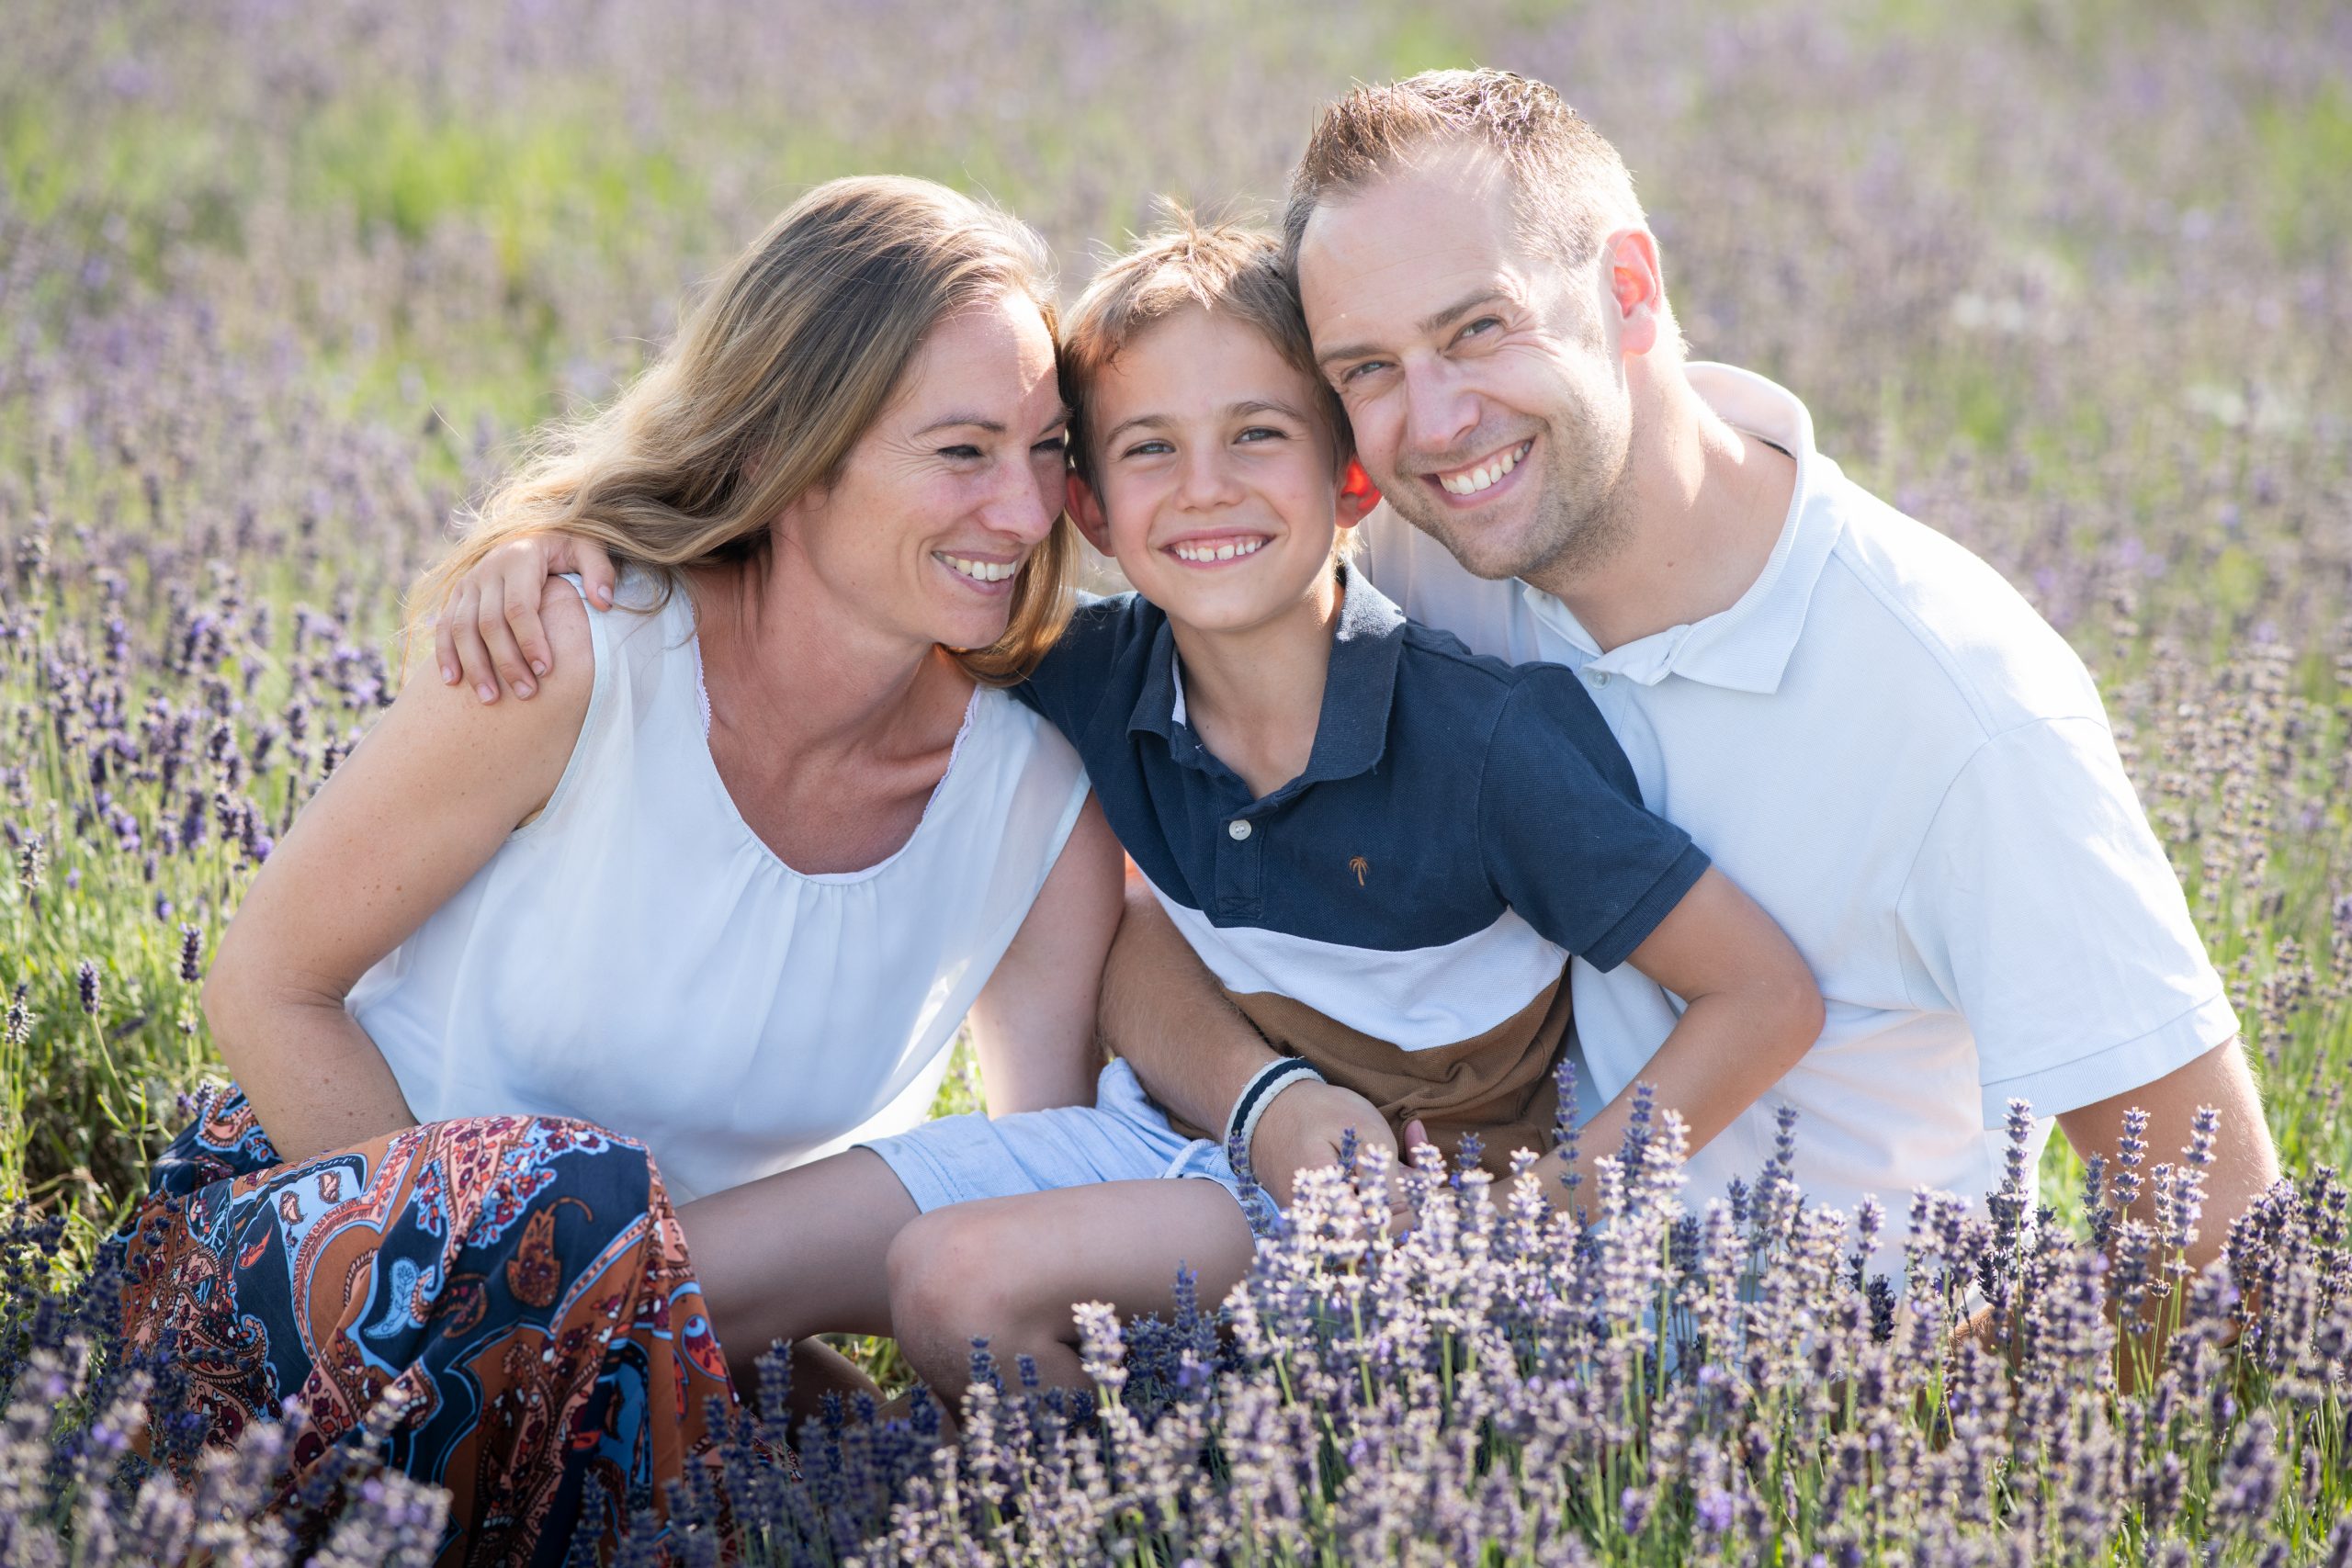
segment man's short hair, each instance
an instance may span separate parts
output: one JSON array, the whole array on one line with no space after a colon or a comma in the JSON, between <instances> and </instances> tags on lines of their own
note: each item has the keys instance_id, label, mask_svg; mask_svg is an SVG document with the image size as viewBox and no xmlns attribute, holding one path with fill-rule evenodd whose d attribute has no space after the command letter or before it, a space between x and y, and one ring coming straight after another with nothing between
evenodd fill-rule
<instances>
[{"instance_id":1,"label":"man's short hair","mask_svg":"<svg viewBox=\"0 0 2352 1568\"><path fill-rule=\"evenodd\" d=\"M1386 85L1358 86L1323 110L1291 182L1283 221L1283 260L1294 268L1303 235L1316 209L1390 174L1430 147L1466 146L1483 149L1501 161L1511 178L1524 240L1573 265L1588 261L1614 229L1646 222L1629 174L1615 148L1547 85L1510 72L1479 69L1430 71Z\"/></svg>"},{"instance_id":2,"label":"man's short hair","mask_svg":"<svg viewBox=\"0 0 2352 1568\"><path fill-rule=\"evenodd\" d=\"M1314 388L1310 413L1322 423L1340 466L1352 456L1352 434L1336 393L1322 375L1276 239L1262 231L1234 222L1203 222L1184 208L1170 202L1161 226L1106 265L1088 286L1062 324L1062 375L1065 396L1074 412L1071 447L1080 474L1095 479L1091 396L1101 376L1121 352L1149 328L1185 309L1201 309L1237 321L1258 333Z\"/></svg>"}]
</instances>

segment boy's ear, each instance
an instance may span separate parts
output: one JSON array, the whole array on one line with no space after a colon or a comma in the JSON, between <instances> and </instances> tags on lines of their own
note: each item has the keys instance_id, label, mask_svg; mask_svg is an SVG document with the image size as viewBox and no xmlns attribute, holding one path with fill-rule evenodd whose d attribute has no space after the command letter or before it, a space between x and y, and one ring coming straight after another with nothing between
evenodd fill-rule
<instances>
[{"instance_id":1,"label":"boy's ear","mask_svg":"<svg viewBox=\"0 0 2352 1568\"><path fill-rule=\"evenodd\" d=\"M1339 494L1336 521L1341 528L1354 527L1381 502L1381 493L1357 458L1351 457L1345 471Z\"/></svg>"},{"instance_id":2,"label":"boy's ear","mask_svg":"<svg viewBox=\"0 0 2352 1568\"><path fill-rule=\"evenodd\" d=\"M1107 518L1097 493L1090 482L1080 474L1073 470L1067 479L1068 507L1072 520L1087 541L1106 557L1113 555L1107 530Z\"/></svg>"}]
</instances>

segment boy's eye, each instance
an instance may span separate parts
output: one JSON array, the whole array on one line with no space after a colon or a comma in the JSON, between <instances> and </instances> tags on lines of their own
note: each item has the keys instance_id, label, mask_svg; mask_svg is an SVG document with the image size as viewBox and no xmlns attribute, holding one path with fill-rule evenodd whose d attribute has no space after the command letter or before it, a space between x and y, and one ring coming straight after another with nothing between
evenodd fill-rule
<instances>
[{"instance_id":1,"label":"boy's eye","mask_svg":"<svg viewBox=\"0 0 2352 1568\"><path fill-rule=\"evenodd\" d=\"M1164 440L1153 439L1134 444L1124 451L1122 456L1131 457L1166 455L1173 451L1172 445Z\"/></svg>"},{"instance_id":2,"label":"boy's eye","mask_svg":"<svg viewBox=\"0 0 2352 1568\"><path fill-rule=\"evenodd\" d=\"M1255 426L1241 431L1237 437L1238 442L1251 443L1266 440L1287 439L1287 432L1273 427Z\"/></svg>"}]
</instances>

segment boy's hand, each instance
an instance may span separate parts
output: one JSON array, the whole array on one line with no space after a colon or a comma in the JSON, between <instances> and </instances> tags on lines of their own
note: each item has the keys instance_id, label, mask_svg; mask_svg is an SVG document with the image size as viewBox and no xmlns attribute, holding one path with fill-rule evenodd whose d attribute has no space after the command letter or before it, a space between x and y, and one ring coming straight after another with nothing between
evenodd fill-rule
<instances>
[{"instance_id":1,"label":"boy's hand","mask_svg":"<svg viewBox=\"0 0 2352 1568\"><path fill-rule=\"evenodd\" d=\"M1562 1207L1566 1201L1562 1181L1570 1167L1557 1149L1543 1155L1516 1182L1500 1177L1478 1188L1484 1201L1490 1209L1506 1205L1521 1185L1529 1186L1553 1208ZM1417 1117L1408 1122L1405 1131L1405 1155L1409 1159L1412 1149L1430 1142L1424 1122ZM1399 1234L1411 1227L1415 1216L1403 1205L1401 1193L1391 1193L1396 1227ZM1579 1190L1589 1190L1591 1175L1586 1172L1587 1186Z\"/></svg>"},{"instance_id":2,"label":"boy's hand","mask_svg":"<svg viewBox=\"0 0 2352 1568\"><path fill-rule=\"evenodd\" d=\"M1337 1163L1347 1131L1354 1130L1358 1150L1377 1145L1396 1154L1396 1141L1378 1108L1356 1091L1307 1078L1285 1088L1267 1106L1252 1135L1248 1157L1258 1181L1282 1208L1289 1208L1297 1171Z\"/></svg>"},{"instance_id":3,"label":"boy's hand","mask_svg":"<svg viewBox=\"0 0 2352 1568\"><path fill-rule=\"evenodd\" d=\"M548 579L567 571L578 572L593 605L609 609L617 575L611 555L594 543L555 533L525 534L495 547L456 584L435 620L435 662L445 684L467 683L484 705L497 701L502 685L526 700L554 666L554 655L539 617L542 590Z\"/></svg>"}]
</instances>

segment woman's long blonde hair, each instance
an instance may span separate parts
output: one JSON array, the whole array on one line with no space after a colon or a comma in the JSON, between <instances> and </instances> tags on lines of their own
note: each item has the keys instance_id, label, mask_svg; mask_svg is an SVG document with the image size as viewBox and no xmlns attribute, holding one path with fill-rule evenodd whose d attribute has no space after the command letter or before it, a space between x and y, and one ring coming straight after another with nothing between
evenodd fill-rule
<instances>
[{"instance_id":1,"label":"woman's long blonde hair","mask_svg":"<svg viewBox=\"0 0 2352 1568\"><path fill-rule=\"evenodd\" d=\"M1056 329L1050 258L1040 238L1018 220L934 183L893 175L842 178L819 186L785 211L692 309L672 345L605 411L545 431L537 453L485 498L462 542L422 581L413 603L430 614L459 579L500 544L527 531L559 530L595 541L622 562L666 569L745 558L761 548L770 522L797 497L836 478L851 449L885 408L931 330L958 309L1004 293L1032 299ZM1000 686L1022 680L1067 624L1076 558L1072 527L1065 515L1019 570L1006 633L989 648L954 651L974 679Z\"/></svg>"}]
</instances>

